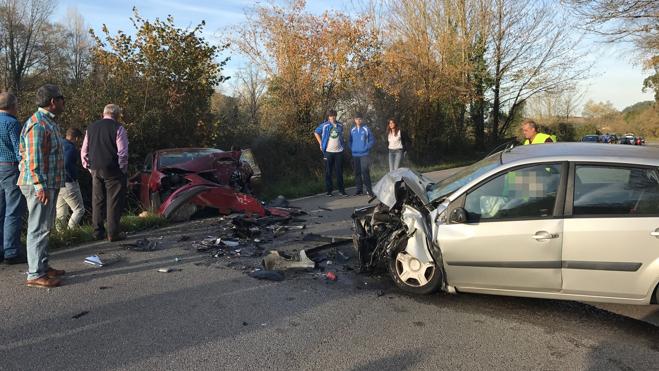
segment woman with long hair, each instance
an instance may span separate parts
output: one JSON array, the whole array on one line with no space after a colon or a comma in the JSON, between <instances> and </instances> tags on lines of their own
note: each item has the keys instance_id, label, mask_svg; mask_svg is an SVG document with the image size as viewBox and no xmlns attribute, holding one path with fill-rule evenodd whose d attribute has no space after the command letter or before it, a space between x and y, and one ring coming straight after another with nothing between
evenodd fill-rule
<instances>
[{"instance_id":1,"label":"woman with long hair","mask_svg":"<svg viewBox=\"0 0 659 371\"><path fill-rule=\"evenodd\" d=\"M399 168L403 155L405 151L405 140L403 139L403 135L395 119L391 117L388 121L387 134L388 134L389 166L390 171L392 171Z\"/></svg>"}]
</instances>

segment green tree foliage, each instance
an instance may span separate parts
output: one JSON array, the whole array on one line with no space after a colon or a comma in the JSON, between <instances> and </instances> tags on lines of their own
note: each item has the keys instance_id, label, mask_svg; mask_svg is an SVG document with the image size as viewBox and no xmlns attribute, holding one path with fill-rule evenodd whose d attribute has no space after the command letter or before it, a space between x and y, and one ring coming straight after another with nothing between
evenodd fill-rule
<instances>
[{"instance_id":1,"label":"green tree foliage","mask_svg":"<svg viewBox=\"0 0 659 371\"><path fill-rule=\"evenodd\" d=\"M86 81L79 98L85 110L76 112L80 120L90 121L101 113L104 105L111 102L124 107L124 119L131 143L131 156L139 163L147 152L162 148L192 146L202 146L210 144L215 127L210 112L211 97L216 86L228 78L220 73L228 58L218 61L216 56L229 45L214 46L208 43L201 35L204 25L204 21L190 30L176 27L172 16L165 19L144 20L134 8L133 23L136 32L134 38L121 31L112 36L104 24L101 36L91 31L96 44L92 49L92 77Z\"/></svg>"}]
</instances>

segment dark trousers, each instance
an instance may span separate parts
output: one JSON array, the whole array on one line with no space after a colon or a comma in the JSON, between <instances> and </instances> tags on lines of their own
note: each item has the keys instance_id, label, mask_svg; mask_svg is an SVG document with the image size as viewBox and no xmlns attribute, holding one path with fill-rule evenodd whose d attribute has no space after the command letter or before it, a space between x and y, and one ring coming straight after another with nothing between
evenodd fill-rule
<instances>
[{"instance_id":1,"label":"dark trousers","mask_svg":"<svg viewBox=\"0 0 659 371\"><path fill-rule=\"evenodd\" d=\"M370 160L368 155L364 155L366 156L353 157L353 164L355 177L356 193L362 193L365 185L366 193L372 193L372 188L370 174Z\"/></svg>"},{"instance_id":2,"label":"dark trousers","mask_svg":"<svg viewBox=\"0 0 659 371\"><path fill-rule=\"evenodd\" d=\"M343 152L335 153L325 152L325 177L326 189L327 193L331 193L333 189L332 176L333 171L336 175L336 181L338 189L340 193L345 193L343 178Z\"/></svg>"},{"instance_id":3,"label":"dark trousers","mask_svg":"<svg viewBox=\"0 0 659 371\"><path fill-rule=\"evenodd\" d=\"M119 233L121 213L124 207L127 184L127 179L125 174L119 169L113 170L92 170L92 222L94 230L94 236L98 239L103 238L106 234L106 230L104 226L104 220L107 215L107 237L113 238L117 237Z\"/></svg>"}]
</instances>

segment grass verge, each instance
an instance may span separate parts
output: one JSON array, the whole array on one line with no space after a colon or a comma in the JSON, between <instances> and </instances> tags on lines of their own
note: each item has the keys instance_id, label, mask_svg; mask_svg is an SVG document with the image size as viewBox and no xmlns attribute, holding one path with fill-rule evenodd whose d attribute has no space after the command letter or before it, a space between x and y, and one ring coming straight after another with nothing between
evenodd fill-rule
<instances>
[{"instance_id":1,"label":"grass verge","mask_svg":"<svg viewBox=\"0 0 659 371\"><path fill-rule=\"evenodd\" d=\"M49 239L49 247L52 249L71 246L94 241L93 230L92 225L83 225L78 228L71 229L65 228L56 228L52 230ZM135 215L126 215L121 218L120 224L121 231L131 233L152 229L160 228L168 225L168 221L163 217L152 214L142 217Z\"/></svg>"}]
</instances>

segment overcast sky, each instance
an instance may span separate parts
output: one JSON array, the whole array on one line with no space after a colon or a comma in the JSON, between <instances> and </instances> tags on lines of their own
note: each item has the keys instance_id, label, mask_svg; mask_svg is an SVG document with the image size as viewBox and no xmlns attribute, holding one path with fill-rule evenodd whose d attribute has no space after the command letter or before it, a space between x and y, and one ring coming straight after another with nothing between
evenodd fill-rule
<instances>
[{"instance_id":1,"label":"overcast sky","mask_svg":"<svg viewBox=\"0 0 659 371\"><path fill-rule=\"evenodd\" d=\"M102 2L95 0L60 0L54 19L64 22L68 8L77 8L89 26L99 31L101 24L106 24L114 35L118 29L131 33L132 26L129 20L133 6L137 5L140 13L144 18L153 19L157 17L164 18L169 14L173 15L176 23L181 27L194 26L202 20L206 21L205 35L210 40L217 40L234 26L245 20L245 8L252 6L257 1L235 0L222 0L218 1L204 0L139 0L109 0ZM641 93L642 82L649 73L633 63L634 57L631 47L623 45L606 45L592 42L587 44L591 60L583 63L595 62L592 72L593 76L584 84L585 94L584 102L589 99L596 101L610 101L620 110L639 101L653 100L653 93ZM309 0L306 8L315 13L321 13L325 10L332 9L350 12L354 9L353 0ZM230 76L247 64L246 59L233 52L227 52L227 56L231 55L231 60L223 73Z\"/></svg>"}]
</instances>

